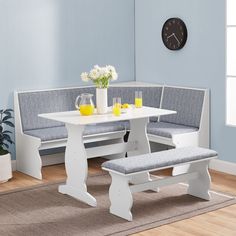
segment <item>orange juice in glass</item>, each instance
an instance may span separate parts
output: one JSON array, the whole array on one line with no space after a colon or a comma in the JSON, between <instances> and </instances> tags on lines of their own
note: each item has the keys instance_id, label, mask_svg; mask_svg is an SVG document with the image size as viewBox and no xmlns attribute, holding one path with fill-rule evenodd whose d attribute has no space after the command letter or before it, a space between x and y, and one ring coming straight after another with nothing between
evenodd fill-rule
<instances>
[{"instance_id":1,"label":"orange juice in glass","mask_svg":"<svg viewBox=\"0 0 236 236\"><path fill-rule=\"evenodd\" d=\"M122 115L121 114L121 98L119 97L115 98L113 98L113 105L112 112L113 110L113 115L118 116Z\"/></svg>"},{"instance_id":2,"label":"orange juice in glass","mask_svg":"<svg viewBox=\"0 0 236 236\"><path fill-rule=\"evenodd\" d=\"M135 91L135 107L137 108L141 108L143 106L142 91Z\"/></svg>"}]
</instances>

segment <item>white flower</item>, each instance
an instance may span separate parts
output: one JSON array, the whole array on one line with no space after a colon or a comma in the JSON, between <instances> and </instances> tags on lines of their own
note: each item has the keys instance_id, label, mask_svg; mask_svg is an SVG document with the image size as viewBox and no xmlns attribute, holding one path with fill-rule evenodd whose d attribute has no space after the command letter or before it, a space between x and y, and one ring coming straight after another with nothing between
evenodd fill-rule
<instances>
[{"instance_id":1,"label":"white flower","mask_svg":"<svg viewBox=\"0 0 236 236\"><path fill-rule=\"evenodd\" d=\"M112 77L111 80L113 80L113 81L118 79L118 74L116 72L116 71L112 73Z\"/></svg>"},{"instance_id":2,"label":"white flower","mask_svg":"<svg viewBox=\"0 0 236 236\"><path fill-rule=\"evenodd\" d=\"M115 70L115 68L113 66L109 65L106 66L106 67L110 72L114 72Z\"/></svg>"},{"instance_id":3,"label":"white flower","mask_svg":"<svg viewBox=\"0 0 236 236\"><path fill-rule=\"evenodd\" d=\"M106 67L101 67L97 65L94 65L93 69L88 73L85 72L81 74L81 79L86 82L90 80L92 80L97 87L102 88L107 88L109 85L109 81L112 80L117 80L118 76L118 75L114 67L110 65L104 66Z\"/></svg>"},{"instance_id":4,"label":"white flower","mask_svg":"<svg viewBox=\"0 0 236 236\"><path fill-rule=\"evenodd\" d=\"M88 73L85 72L81 74L81 77L82 81L87 82L89 81Z\"/></svg>"},{"instance_id":5,"label":"white flower","mask_svg":"<svg viewBox=\"0 0 236 236\"><path fill-rule=\"evenodd\" d=\"M118 75L114 67L110 65L106 66L106 67L110 72L111 76L111 80L117 80L118 76Z\"/></svg>"},{"instance_id":6,"label":"white flower","mask_svg":"<svg viewBox=\"0 0 236 236\"><path fill-rule=\"evenodd\" d=\"M103 77L108 78L110 76L110 72L106 67L102 67L100 72L100 76Z\"/></svg>"},{"instance_id":7,"label":"white flower","mask_svg":"<svg viewBox=\"0 0 236 236\"><path fill-rule=\"evenodd\" d=\"M95 64L94 69L97 69L99 72L100 68L97 64L96 66Z\"/></svg>"},{"instance_id":8,"label":"white flower","mask_svg":"<svg viewBox=\"0 0 236 236\"><path fill-rule=\"evenodd\" d=\"M92 80L96 80L100 77L100 73L99 73L98 69L94 69L96 68L93 69L90 71L89 76Z\"/></svg>"}]
</instances>

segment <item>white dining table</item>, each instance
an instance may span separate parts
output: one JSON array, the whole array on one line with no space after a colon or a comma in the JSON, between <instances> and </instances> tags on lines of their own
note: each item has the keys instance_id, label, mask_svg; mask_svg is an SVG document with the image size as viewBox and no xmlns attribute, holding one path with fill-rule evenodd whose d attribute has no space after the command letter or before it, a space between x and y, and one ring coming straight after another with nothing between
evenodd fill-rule
<instances>
[{"instance_id":1,"label":"white dining table","mask_svg":"<svg viewBox=\"0 0 236 236\"><path fill-rule=\"evenodd\" d=\"M68 132L68 137L65 154L65 166L67 177L66 183L59 186L58 191L61 193L69 195L94 207L97 205L96 199L87 191L87 186L86 184L88 172L88 164L87 159L95 153L98 154L102 151L102 153L112 154L116 153L123 153L127 152L128 157L143 154L150 153L150 146L146 129L150 117L158 117L164 115L176 114L176 111L161 109L151 107L133 108L126 109L120 116L114 116L111 111L106 114L96 114L89 116L82 116L79 111L58 112L56 113L39 114L40 117L64 123ZM130 120L130 131L128 143L119 143L111 145L107 145L85 149L83 137L83 133L86 125L112 122L119 121ZM137 183L144 182L151 178L146 173L135 176L132 180L133 183Z\"/></svg>"}]
</instances>

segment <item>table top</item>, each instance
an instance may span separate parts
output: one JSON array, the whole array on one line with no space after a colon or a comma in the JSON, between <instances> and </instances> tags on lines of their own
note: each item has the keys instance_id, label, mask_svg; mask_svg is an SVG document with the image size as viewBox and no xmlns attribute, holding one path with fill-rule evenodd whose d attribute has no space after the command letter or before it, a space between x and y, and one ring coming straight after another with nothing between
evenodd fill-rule
<instances>
[{"instance_id":1,"label":"table top","mask_svg":"<svg viewBox=\"0 0 236 236\"><path fill-rule=\"evenodd\" d=\"M114 116L111 111L111 108L110 111L106 114L96 114L96 113L90 116L82 116L79 111L73 111L61 112L51 113L39 114L39 118L40 117L48 119L55 121L62 122L66 124L80 125L84 125L100 123L105 123L109 122L120 121L136 119L152 117L166 115L174 114L177 112L175 111L156 108L150 107L143 107L141 108L136 108L122 109L122 114L119 116Z\"/></svg>"}]
</instances>

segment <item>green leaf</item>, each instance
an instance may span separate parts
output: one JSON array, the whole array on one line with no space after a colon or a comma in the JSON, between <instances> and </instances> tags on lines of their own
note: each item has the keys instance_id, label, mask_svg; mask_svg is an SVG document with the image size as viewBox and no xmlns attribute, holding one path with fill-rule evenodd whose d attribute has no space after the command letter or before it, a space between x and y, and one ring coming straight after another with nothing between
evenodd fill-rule
<instances>
[{"instance_id":1,"label":"green leaf","mask_svg":"<svg viewBox=\"0 0 236 236\"><path fill-rule=\"evenodd\" d=\"M5 143L3 143L3 147L4 146L7 148L9 148L9 145Z\"/></svg>"},{"instance_id":2,"label":"green leaf","mask_svg":"<svg viewBox=\"0 0 236 236\"><path fill-rule=\"evenodd\" d=\"M7 134L3 134L3 138L5 138L7 140L11 140L11 137Z\"/></svg>"},{"instance_id":3,"label":"green leaf","mask_svg":"<svg viewBox=\"0 0 236 236\"><path fill-rule=\"evenodd\" d=\"M3 155L5 155L9 153L9 152L2 147L0 145L0 156Z\"/></svg>"},{"instance_id":4,"label":"green leaf","mask_svg":"<svg viewBox=\"0 0 236 236\"><path fill-rule=\"evenodd\" d=\"M11 127L14 127L14 124L12 122L8 121L3 121L5 122L1 122Z\"/></svg>"},{"instance_id":5,"label":"green leaf","mask_svg":"<svg viewBox=\"0 0 236 236\"><path fill-rule=\"evenodd\" d=\"M11 116L11 112L6 112L5 110L4 114L10 116Z\"/></svg>"},{"instance_id":6,"label":"green leaf","mask_svg":"<svg viewBox=\"0 0 236 236\"><path fill-rule=\"evenodd\" d=\"M5 114L7 113L5 112L13 112L13 109L7 109L2 112Z\"/></svg>"},{"instance_id":7,"label":"green leaf","mask_svg":"<svg viewBox=\"0 0 236 236\"><path fill-rule=\"evenodd\" d=\"M7 130L6 130L2 132L4 134L8 134L6 133L12 134L12 132ZM0 131L1 132L1 129Z\"/></svg>"},{"instance_id":8,"label":"green leaf","mask_svg":"<svg viewBox=\"0 0 236 236\"><path fill-rule=\"evenodd\" d=\"M6 115L2 120L3 122L13 118L11 115Z\"/></svg>"},{"instance_id":9,"label":"green leaf","mask_svg":"<svg viewBox=\"0 0 236 236\"><path fill-rule=\"evenodd\" d=\"M6 142L10 144L14 144L15 143L11 140L6 140Z\"/></svg>"}]
</instances>

